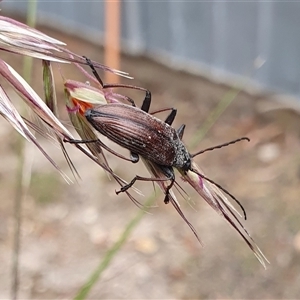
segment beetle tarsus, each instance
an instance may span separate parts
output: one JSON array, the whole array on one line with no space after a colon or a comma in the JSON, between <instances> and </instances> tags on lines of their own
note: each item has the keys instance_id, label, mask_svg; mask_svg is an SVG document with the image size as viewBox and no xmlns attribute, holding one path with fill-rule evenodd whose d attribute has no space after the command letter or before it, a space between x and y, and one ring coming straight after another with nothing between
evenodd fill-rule
<instances>
[{"instance_id":1,"label":"beetle tarsus","mask_svg":"<svg viewBox=\"0 0 300 300\"><path fill-rule=\"evenodd\" d=\"M165 179L171 181L169 185L166 187L165 194L164 203L167 204L170 202L170 191L175 181L175 176L174 171L172 167L171 168L166 166L160 166L161 170L167 178Z\"/></svg>"},{"instance_id":2,"label":"beetle tarsus","mask_svg":"<svg viewBox=\"0 0 300 300\"><path fill-rule=\"evenodd\" d=\"M172 182L166 187L165 194L165 198L164 202L167 203L169 202L169 197L170 193L169 192L173 185L175 181L175 176L173 170L171 171L170 169L163 166L159 166L161 167L161 171L164 173L167 178L152 178L142 177L137 175L127 184L121 187L121 189L117 191L116 192L117 195L128 190L128 189L132 187L137 180L142 181L162 182L170 180Z\"/></svg>"},{"instance_id":3,"label":"beetle tarsus","mask_svg":"<svg viewBox=\"0 0 300 300\"><path fill-rule=\"evenodd\" d=\"M169 196L169 192L168 194L166 194L164 199L164 203L167 204L170 202Z\"/></svg>"},{"instance_id":4,"label":"beetle tarsus","mask_svg":"<svg viewBox=\"0 0 300 300\"><path fill-rule=\"evenodd\" d=\"M117 195L128 190L128 189L132 187L136 180L138 180L138 176L136 176L130 181L132 182L130 182L124 186L123 185L119 191L116 191L116 193Z\"/></svg>"}]
</instances>

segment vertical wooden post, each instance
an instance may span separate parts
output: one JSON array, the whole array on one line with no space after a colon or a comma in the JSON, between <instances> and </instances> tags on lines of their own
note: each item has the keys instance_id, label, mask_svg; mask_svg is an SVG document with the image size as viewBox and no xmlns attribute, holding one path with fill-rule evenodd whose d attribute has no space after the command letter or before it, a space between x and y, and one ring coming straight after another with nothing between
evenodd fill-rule
<instances>
[{"instance_id":1,"label":"vertical wooden post","mask_svg":"<svg viewBox=\"0 0 300 300\"><path fill-rule=\"evenodd\" d=\"M120 69L120 11L121 7L120 0L106 0L105 5L105 44L104 63L108 66L116 69ZM119 77L116 75L106 71L105 76L105 83L118 83Z\"/></svg>"}]
</instances>

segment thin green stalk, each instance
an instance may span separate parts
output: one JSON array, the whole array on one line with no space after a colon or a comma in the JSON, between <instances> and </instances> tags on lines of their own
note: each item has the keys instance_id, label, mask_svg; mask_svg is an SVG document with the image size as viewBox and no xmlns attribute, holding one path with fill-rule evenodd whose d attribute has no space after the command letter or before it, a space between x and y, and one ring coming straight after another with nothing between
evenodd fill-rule
<instances>
[{"instance_id":1,"label":"thin green stalk","mask_svg":"<svg viewBox=\"0 0 300 300\"><path fill-rule=\"evenodd\" d=\"M21 242L22 208L22 203L26 195L27 190L30 180L28 180L28 173L25 166L27 165L26 150L26 145L24 141L23 137L19 136L17 141L16 148L16 152L19 159L18 164L16 175L16 180L14 206L14 218L15 222L14 227L14 243L13 247L12 268L11 299L17 299L19 287L19 261ZM36 26L35 25L36 19L36 10L37 4L35 0L33 0L28 2L27 15L27 24L32 27ZM25 80L29 83L31 78L32 68L32 58L25 57L23 61L23 76ZM22 109L24 112L25 108Z\"/></svg>"},{"instance_id":2,"label":"thin green stalk","mask_svg":"<svg viewBox=\"0 0 300 300\"><path fill-rule=\"evenodd\" d=\"M209 115L201 127L197 132L196 130L195 136L191 143L190 147L193 148L197 146L211 128L216 122L218 119L231 103L232 103L243 88L244 87L237 88L233 87L223 96L221 100L215 108Z\"/></svg>"},{"instance_id":3,"label":"thin green stalk","mask_svg":"<svg viewBox=\"0 0 300 300\"><path fill-rule=\"evenodd\" d=\"M125 243L130 235L134 229L139 223L146 212L142 208L132 220L128 223L123 232L119 238L115 243L106 253L104 257L96 269L89 278L86 282L81 288L77 294L74 299L78 300L85 299L91 289L98 280L102 274L105 269L107 268L114 257ZM149 197L145 204L145 207L150 206L156 198L154 194L150 197Z\"/></svg>"},{"instance_id":4,"label":"thin green stalk","mask_svg":"<svg viewBox=\"0 0 300 300\"><path fill-rule=\"evenodd\" d=\"M254 64L249 71L245 77L240 83L235 86L230 88L224 95L221 100L215 108L206 119L205 121L198 131L196 132L195 137L190 144L190 148L193 148L197 146L199 142L200 142L222 114L227 108L236 98L241 91L243 91L249 82L249 78L251 78L254 74L254 72L263 66L264 62L260 62L257 67L255 61Z\"/></svg>"},{"instance_id":5,"label":"thin green stalk","mask_svg":"<svg viewBox=\"0 0 300 300\"><path fill-rule=\"evenodd\" d=\"M11 295L11 299L16 300L17 296L19 284L19 264L20 242L21 220L22 203L23 187L22 181L23 175L23 167L24 161L23 148L24 142L20 136L17 141L16 149L17 149L16 153L19 157L18 164L18 168L16 174L15 198L14 201L14 222L15 220L14 229L14 238L12 262L12 274Z\"/></svg>"},{"instance_id":6,"label":"thin green stalk","mask_svg":"<svg viewBox=\"0 0 300 300\"><path fill-rule=\"evenodd\" d=\"M27 25L34 28L36 24L37 6L37 0L30 0L32 1L28 1L27 12L27 19L26 21ZM32 73L32 69L33 59L30 57L24 57L23 62L23 76L26 81L30 84L31 77Z\"/></svg>"}]
</instances>

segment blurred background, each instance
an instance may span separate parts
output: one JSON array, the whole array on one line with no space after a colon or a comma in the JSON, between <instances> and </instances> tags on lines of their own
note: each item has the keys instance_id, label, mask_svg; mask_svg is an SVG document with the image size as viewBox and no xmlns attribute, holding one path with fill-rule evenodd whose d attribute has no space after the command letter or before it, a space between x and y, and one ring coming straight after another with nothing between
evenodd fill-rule
<instances>
[{"instance_id":1,"label":"blurred background","mask_svg":"<svg viewBox=\"0 0 300 300\"><path fill-rule=\"evenodd\" d=\"M248 220L243 223L271 263L265 271L243 241L192 189L182 182L183 187L191 197L193 203L188 203L178 195L182 209L189 221L193 224L205 245L202 249L194 236L172 206L163 204L163 196L157 189L156 206L143 219L87 297L93 299L123 298L128 299L196 299L219 298L296 299L300 294L300 200L300 156L299 102L300 52L300 3L283 1L256 2L242 1L236 2L214 1L209 2L169 1L38 1L37 28L55 38L65 42L69 50L130 73L134 80L104 76L106 82L119 82L141 86L150 90L153 96L152 109L175 107L178 111L174 126L187 125L184 141L192 152L226 142L242 136L248 136L252 142L238 144L198 156L196 161L204 169L207 176L224 186L242 202L248 214ZM34 159L30 189L23 204L20 264L20 298L72 298L120 235L128 222L136 215L138 208L124 195L116 195L117 183L109 180L102 170L80 153L69 147L70 155L82 178L79 183L68 185L38 151L31 155ZM11 286L11 266L14 212L13 199L18 156L16 152L17 134L5 121L1 120L0 132L1 142L0 195L0 298L9 298ZM87 80L70 65L55 68L61 118L69 125L65 110L62 78ZM133 165L108 155L110 166L122 177L130 181L135 174L148 175L142 164ZM1 14L25 21L28 1L4 1L1 5ZM200 142L200 130L222 100L229 98L234 100ZM42 145L65 171L69 172L61 151L49 142L41 139ZM33 87L42 96L42 74L40 61L34 61ZM2 58L18 70L22 70L22 58L1 52ZM153 193L153 186L148 183L138 183L145 196L138 199L143 202ZM144 97L143 93L135 93L134 98L140 106Z\"/></svg>"}]
</instances>

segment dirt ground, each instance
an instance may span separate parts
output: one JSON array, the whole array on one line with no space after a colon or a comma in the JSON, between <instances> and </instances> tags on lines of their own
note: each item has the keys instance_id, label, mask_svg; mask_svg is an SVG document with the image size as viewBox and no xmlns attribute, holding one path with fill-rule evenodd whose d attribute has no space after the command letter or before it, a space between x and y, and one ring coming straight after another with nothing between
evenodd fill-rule
<instances>
[{"instance_id":1,"label":"dirt ground","mask_svg":"<svg viewBox=\"0 0 300 300\"><path fill-rule=\"evenodd\" d=\"M172 207L163 203L163 196L157 189L156 206L142 220L89 295L89 299L281 299L295 299L300 297L300 183L300 115L296 110L288 108L278 108L274 95L265 94L253 95L241 92L204 138L191 152L245 136L251 139L250 143L244 142L199 156L196 160L208 176L224 186L242 202L248 214L248 220L243 222L271 263L265 271L237 233L221 218L186 184L181 183L193 200L192 206L179 196L182 210L193 225L206 246L201 247L190 230ZM23 207L22 232L20 264L20 299L69 299L73 297L101 260L105 253L118 238L125 226L138 213L138 208L124 195L116 195L117 183L109 180L103 171L81 153L69 146L70 154L82 178L79 183L68 185L42 155L36 150L28 156L33 157L32 183ZM153 97L152 108L175 107L179 110L174 125L175 129L184 122L187 126L184 139L187 145L191 144L205 120L228 91L230 87L211 82L203 78L168 69L148 59L123 56L121 69L130 73L135 78L132 82L123 78L122 82L142 86L151 90ZM1 118L0 135L2 142L0 146L1 161L0 176L0 299L8 298L10 294L15 186L17 165L17 133ZM66 42L69 49L98 61L103 61L103 50L88 43L44 29L48 34ZM122 177L129 180L136 174L147 175L142 163L136 166L108 155L110 166ZM61 66L61 70L55 69L62 118L68 126L63 100L61 72L65 78L85 80L72 66ZM59 149L48 141L40 139L41 143L67 174L71 174ZM34 71L34 86L41 96L41 65L36 61ZM138 183L145 196L138 199L143 202L154 192L151 183ZM6 54L0 55L20 72L21 60L17 57ZM138 103L142 102L143 94L139 93L134 96Z\"/></svg>"}]
</instances>

